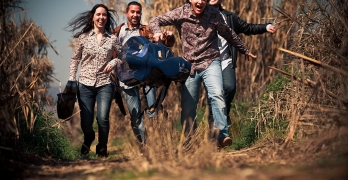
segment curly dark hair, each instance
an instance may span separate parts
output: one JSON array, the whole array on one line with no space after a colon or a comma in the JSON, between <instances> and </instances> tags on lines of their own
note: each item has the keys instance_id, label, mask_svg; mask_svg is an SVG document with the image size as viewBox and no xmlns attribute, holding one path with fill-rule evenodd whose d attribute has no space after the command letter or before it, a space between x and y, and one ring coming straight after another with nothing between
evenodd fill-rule
<instances>
[{"instance_id":1,"label":"curly dark hair","mask_svg":"<svg viewBox=\"0 0 348 180\"><path fill-rule=\"evenodd\" d=\"M77 15L71 20L70 21L67 26L66 29L71 28L71 29L67 31L73 32L81 28L82 27L81 31L74 34L73 36L74 38L78 38L81 34L88 32L94 28L93 23L93 17L95 12L97 8L101 7L105 9L107 13L107 21L105 25L105 30L109 32L111 32L112 29L117 26L117 24L112 15L112 13L117 16L117 12L114 10L109 9L108 7L103 4L96 4L90 11L86 11Z\"/></svg>"}]
</instances>

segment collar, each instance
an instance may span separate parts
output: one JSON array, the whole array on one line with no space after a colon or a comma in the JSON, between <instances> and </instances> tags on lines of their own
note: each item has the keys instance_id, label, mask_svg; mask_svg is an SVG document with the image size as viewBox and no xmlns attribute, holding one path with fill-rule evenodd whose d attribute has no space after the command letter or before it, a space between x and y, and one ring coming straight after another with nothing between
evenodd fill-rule
<instances>
[{"instance_id":1,"label":"collar","mask_svg":"<svg viewBox=\"0 0 348 180\"><path fill-rule=\"evenodd\" d=\"M131 29L130 27L129 29L128 22L127 22L123 24L126 25L125 28L125 30L130 31L128 30L135 31L133 30L138 30L140 26L140 24L136 26Z\"/></svg>"},{"instance_id":2,"label":"collar","mask_svg":"<svg viewBox=\"0 0 348 180\"><path fill-rule=\"evenodd\" d=\"M105 30L104 31L103 36L107 36L111 37L113 35L111 33ZM96 34L95 31L91 30L89 34L89 36L92 36Z\"/></svg>"},{"instance_id":3,"label":"collar","mask_svg":"<svg viewBox=\"0 0 348 180\"><path fill-rule=\"evenodd\" d=\"M213 8L215 7L210 7L210 5L206 5L205 10L204 8L203 15L199 17L198 17L194 14L193 14L192 10L191 5L190 3L186 3L183 7L183 8L184 15L185 13L188 17L192 17L190 16L197 18L203 19L204 18L208 18L210 17L212 12L212 8Z\"/></svg>"}]
</instances>

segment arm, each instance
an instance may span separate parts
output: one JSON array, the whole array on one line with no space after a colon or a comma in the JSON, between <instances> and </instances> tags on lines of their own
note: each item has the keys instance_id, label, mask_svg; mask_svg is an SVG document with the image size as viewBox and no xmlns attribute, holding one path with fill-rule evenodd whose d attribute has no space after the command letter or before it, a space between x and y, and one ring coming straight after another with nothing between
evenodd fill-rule
<instances>
[{"instance_id":1,"label":"arm","mask_svg":"<svg viewBox=\"0 0 348 180\"><path fill-rule=\"evenodd\" d=\"M243 54L247 54L249 53L249 49L248 48L240 38L233 30L229 28L227 24L220 20L221 21L217 21L216 27L217 27L218 34L224 38L228 43L236 48L239 52Z\"/></svg>"},{"instance_id":2,"label":"arm","mask_svg":"<svg viewBox=\"0 0 348 180\"><path fill-rule=\"evenodd\" d=\"M83 34L81 35L80 35L77 41L77 45L76 45L73 57L72 56L69 69L69 81L76 81L76 74L78 67L79 64L81 60L82 56L83 45L82 38Z\"/></svg>"},{"instance_id":3,"label":"arm","mask_svg":"<svg viewBox=\"0 0 348 180\"><path fill-rule=\"evenodd\" d=\"M112 52L112 60L108 62L108 63L102 72L107 73L111 72L111 70L118 64L116 63L120 63L122 62L121 60L117 58L117 54L120 53L122 46L119 40L116 36L111 37L113 38L113 46L111 50Z\"/></svg>"},{"instance_id":4,"label":"arm","mask_svg":"<svg viewBox=\"0 0 348 180\"><path fill-rule=\"evenodd\" d=\"M249 59L249 57L254 58L255 60L256 56L250 53L248 48L240 38L233 30L229 28L227 24L225 23L221 14L220 13L217 17L216 24L217 30L219 35L223 37L229 44L233 46L241 53L246 55L246 59L250 60Z\"/></svg>"},{"instance_id":5,"label":"arm","mask_svg":"<svg viewBox=\"0 0 348 180\"><path fill-rule=\"evenodd\" d=\"M161 15L151 18L149 22L149 28L152 32L154 34L153 39L154 37L154 41L158 41L160 39L164 39L162 38L166 35L164 34L163 34L160 27L162 26L175 25L176 23L176 17L180 17L179 16L181 12L180 8L178 8L171 11ZM175 38L174 40L171 40L173 45L174 45ZM169 45L167 46L171 45L170 42L168 42ZM169 41L172 38L169 38L168 40Z\"/></svg>"},{"instance_id":6,"label":"arm","mask_svg":"<svg viewBox=\"0 0 348 180\"><path fill-rule=\"evenodd\" d=\"M237 34L242 33L248 35L262 34L266 32L275 33L276 31L276 27L269 23L270 24L254 24L248 23L241 19L241 18L234 14L230 15L232 19L232 22L229 23L234 23L234 29Z\"/></svg>"},{"instance_id":7,"label":"arm","mask_svg":"<svg viewBox=\"0 0 348 180\"><path fill-rule=\"evenodd\" d=\"M248 23L241 19L237 15L233 15L233 22L237 22L236 23L235 31L238 33L242 33L248 35L262 34L266 32L267 32L266 26L269 24L254 24Z\"/></svg>"}]
</instances>

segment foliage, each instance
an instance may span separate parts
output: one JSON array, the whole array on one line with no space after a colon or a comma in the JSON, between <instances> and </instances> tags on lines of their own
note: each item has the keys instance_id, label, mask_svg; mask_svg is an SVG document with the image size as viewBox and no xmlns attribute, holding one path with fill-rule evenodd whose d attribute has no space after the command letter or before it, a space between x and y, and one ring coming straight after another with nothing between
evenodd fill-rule
<instances>
[{"instance_id":1,"label":"foliage","mask_svg":"<svg viewBox=\"0 0 348 180\"><path fill-rule=\"evenodd\" d=\"M296 13L290 13L288 9L278 7L276 10L280 13L279 20L292 22L293 26L287 30L291 33L288 45L281 49L284 53L284 62L291 71L290 73L285 73L277 70L288 77L291 81L284 91L280 93L271 95L267 106L266 111L274 111L273 116L289 122L287 137L283 146L287 147L294 138L301 138L313 136L322 133L326 134L343 126L342 121L347 116L348 98L347 84L348 71L347 67L348 61L348 51L347 46L348 38L347 34L348 28L348 4L343 1L337 1L326 0L322 1L303 1L300 5Z\"/></svg>"},{"instance_id":2,"label":"foliage","mask_svg":"<svg viewBox=\"0 0 348 180\"><path fill-rule=\"evenodd\" d=\"M278 75L269 83L265 89L263 94L260 98L259 104L252 103L247 101L243 102L236 100L233 101L231 107L230 116L233 122L232 127L230 127L230 133L233 138L233 143L231 148L237 150L247 147L249 147L259 139L265 138L271 134L278 134L276 135L284 138L286 134L288 123L286 119L282 119L281 116L274 116L274 112L271 112L267 117L267 112L268 108L267 103L272 102L272 98L270 100L270 93L272 97L273 96L278 93L279 94L283 93L284 88L285 88L289 85L290 81L285 75ZM260 107L262 108L260 112L264 114L263 118L257 118L258 111L254 110ZM264 103L266 105L262 107L259 105Z\"/></svg>"},{"instance_id":3,"label":"foliage","mask_svg":"<svg viewBox=\"0 0 348 180\"><path fill-rule=\"evenodd\" d=\"M71 145L67 135L64 132L63 127L59 127L57 121L51 118L52 114L47 114L47 112L40 111L36 111L37 117L33 129L28 129L25 122L25 119L20 119L20 133L19 142L23 147L23 152L30 155L49 156L60 159L73 160L79 157L78 151L75 150Z\"/></svg>"},{"instance_id":4,"label":"foliage","mask_svg":"<svg viewBox=\"0 0 348 180\"><path fill-rule=\"evenodd\" d=\"M53 67L47 55L47 49L51 44L40 28L35 23L28 21L26 18L18 19L15 14L25 10L20 7L21 0L5 0L0 2L0 79L1 83L0 90L0 124L2 128L0 130L0 145L6 147L14 147L15 143L15 137L19 135L19 121L17 112L21 113L26 126L32 131L37 116L36 116L34 108L38 108L41 103L47 104L51 102L51 98L46 94L53 72Z\"/></svg>"},{"instance_id":5,"label":"foliage","mask_svg":"<svg viewBox=\"0 0 348 180\"><path fill-rule=\"evenodd\" d=\"M280 76L276 76L273 80L273 81L269 83L264 91L265 93L281 91L290 83L289 77L288 79L285 75L278 75Z\"/></svg>"},{"instance_id":6,"label":"foliage","mask_svg":"<svg viewBox=\"0 0 348 180\"><path fill-rule=\"evenodd\" d=\"M233 129L237 129L238 133L235 138L234 136L233 138L233 142L231 147L230 148L237 150L239 150L246 147L249 147L258 139L256 130L256 121L240 120L236 123L235 122Z\"/></svg>"}]
</instances>

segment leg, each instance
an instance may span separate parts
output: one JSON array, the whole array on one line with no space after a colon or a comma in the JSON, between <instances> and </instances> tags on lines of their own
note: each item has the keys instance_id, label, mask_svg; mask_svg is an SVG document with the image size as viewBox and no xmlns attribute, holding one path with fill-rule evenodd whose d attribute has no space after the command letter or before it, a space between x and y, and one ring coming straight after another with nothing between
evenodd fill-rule
<instances>
[{"instance_id":1,"label":"leg","mask_svg":"<svg viewBox=\"0 0 348 180\"><path fill-rule=\"evenodd\" d=\"M129 112L131 120L131 126L134 134L141 143L143 143L144 138L144 134L145 130L143 119L142 117L139 117L141 113L141 103L140 99L139 88L135 87L128 89L124 89L122 93L126 102Z\"/></svg>"},{"instance_id":2,"label":"leg","mask_svg":"<svg viewBox=\"0 0 348 180\"><path fill-rule=\"evenodd\" d=\"M80 83L78 85L77 97L80 110L81 128L83 132L84 136L84 142L81 149L81 153L83 154L87 154L91 145L91 144L95 138L95 133L93 129L94 113L94 111L96 96L95 88L91 86L86 86Z\"/></svg>"},{"instance_id":3,"label":"leg","mask_svg":"<svg viewBox=\"0 0 348 180\"><path fill-rule=\"evenodd\" d=\"M202 81L200 76L195 72L195 74L189 76L185 83L181 85L181 109L182 107L181 114L181 124L183 125L183 129L186 137L187 136L191 135L195 132L193 132L196 128L196 124L195 120L196 114L196 110L199 97L201 83Z\"/></svg>"},{"instance_id":4,"label":"leg","mask_svg":"<svg viewBox=\"0 0 348 180\"><path fill-rule=\"evenodd\" d=\"M147 93L146 97L147 99L147 103L148 107L150 107L155 104L156 100L156 88L154 87L150 88L152 87L147 86L146 85L145 90ZM148 117L151 118L155 115L155 112L151 113L150 110L147 110Z\"/></svg>"},{"instance_id":5,"label":"leg","mask_svg":"<svg viewBox=\"0 0 348 180\"><path fill-rule=\"evenodd\" d=\"M108 137L110 125L109 120L109 115L110 111L111 103L113 99L113 91L114 89L112 84L108 84L100 87L97 87L97 118L98 126L99 144L102 145L107 145L108 141Z\"/></svg>"},{"instance_id":6,"label":"leg","mask_svg":"<svg viewBox=\"0 0 348 180\"><path fill-rule=\"evenodd\" d=\"M227 122L228 126L231 126L232 124L231 120L229 116L231 105L232 102L234 98L234 96L236 92L236 78L235 69L229 66L222 71L223 83L224 93L224 97L226 102L226 106L227 114L226 112L227 118Z\"/></svg>"},{"instance_id":7,"label":"leg","mask_svg":"<svg viewBox=\"0 0 348 180\"><path fill-rule=\"evenodd\" d=\"M214 122L214 131L218 131L217 138L218 139L228 137L228 130L226 116L226 106L223 94L222 73L221 69L221 65L219 60L216 60L212 62L212 63L207 69L202 72L202 74L203 80L208 94L208 98L210 102L211 100L212 111Z\"/></svg>"}]
</instances>

